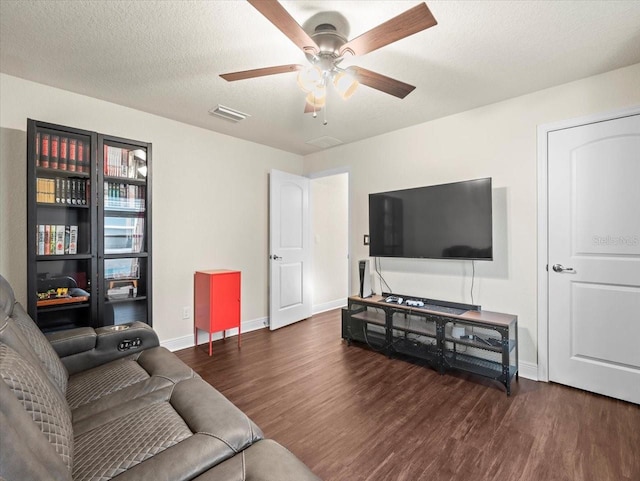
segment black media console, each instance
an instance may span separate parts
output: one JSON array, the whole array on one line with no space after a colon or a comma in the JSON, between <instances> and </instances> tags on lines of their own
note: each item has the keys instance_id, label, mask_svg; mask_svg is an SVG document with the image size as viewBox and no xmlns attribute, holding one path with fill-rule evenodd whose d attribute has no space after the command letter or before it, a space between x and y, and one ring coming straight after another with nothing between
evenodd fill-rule
<instances>
[{"instance_id":1,"label":"black media console","mask_svg":"<svg viewBox=\"0 0 640 481\"><path fill-rule=\"evenodd\" d=\"M518 349L517 316L481 310L480 306L399 295L394 296L403 298L403 303L387 302L388 294L366 298L355 296L348 298L348 307L342 310L342 337L350 346L352 341L365 343L374 349L390 355L398 353L425 360L442 374L448 369L455 369L479 375L500 381L506 388L507 395L511 394L511 381L514 376L518 380ZM407 300L423 302L424 306L416 307L407 304Z\"/></svg>"}]
</instances>

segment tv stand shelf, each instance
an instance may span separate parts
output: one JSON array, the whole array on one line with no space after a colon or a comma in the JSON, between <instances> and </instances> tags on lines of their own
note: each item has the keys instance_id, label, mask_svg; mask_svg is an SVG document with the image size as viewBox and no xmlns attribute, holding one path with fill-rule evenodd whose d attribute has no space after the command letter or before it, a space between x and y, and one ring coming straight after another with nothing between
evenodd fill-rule
<instances>
[{"instance_id":1,"label":"tv stand shelf","mask_svg":"<svg viewBox=\"0 0 640 481\"><path fill-rule=\"evenodd\" d=\"M348 307L342 310L342 337L350 346L353 341L365 343L375 350L383 352L390 356L397 353L425 360L442 374L449 368L482 376L499 381L505 386L507 395L511 394L511 381L514 376L518 381L518 347L517 316L487 311L469 310L456 314L428 309L428 305L420 308L384 302L382 295L365 298L355 296L348 298ZM451 303L442 301L444 307L451 307ZM431 304L439 302L431 300Z\"/></svg>"}]
</instances>

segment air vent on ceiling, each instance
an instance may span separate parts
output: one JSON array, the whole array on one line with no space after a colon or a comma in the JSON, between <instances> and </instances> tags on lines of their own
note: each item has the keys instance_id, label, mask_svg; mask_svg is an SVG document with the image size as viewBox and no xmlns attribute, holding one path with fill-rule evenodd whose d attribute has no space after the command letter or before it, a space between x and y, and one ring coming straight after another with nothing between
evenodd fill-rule
<instances>
[{"instance_id":1,"label":"air vent on ceiling","mask_svg":"<svg viewBox=\"0 0 640 481\"><path fill-rule=\"evenodd\" d=\"M327 136L323 136L318 138L306 141L307 144L322 148L327 148L339 145L344 143L342 141L333 137Z\"/></svg>"},{"instance_id":2,"label":"air vent on ceiling","mask_svg":"<svg viewBox=\"0 0 640 481\"><path fill-rule=\"evenodd\" d=\"M238 122L245 119L251 115L220 105L217 105L214 109L209 110L209 114L223 118L234 122Z\"/></svg>"}]
</instances>

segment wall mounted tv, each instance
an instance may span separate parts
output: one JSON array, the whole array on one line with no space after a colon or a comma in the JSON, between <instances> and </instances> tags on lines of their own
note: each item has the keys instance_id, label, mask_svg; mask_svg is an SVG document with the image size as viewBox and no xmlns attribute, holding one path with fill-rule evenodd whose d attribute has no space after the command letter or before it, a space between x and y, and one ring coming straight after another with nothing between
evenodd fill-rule
<instances>
[{"instance_id":1,"label":"wall mounted tv","mask_svg":"<svg viewBox=\"0 0 640 481\"><path fill-rule=\"evenodd\" d=\"M369 217L370 257L391 257L414 258L493 260L492 225L492 186L491 177L473 180L394 191L369 194Z\"/></svg>"}]
</instances>

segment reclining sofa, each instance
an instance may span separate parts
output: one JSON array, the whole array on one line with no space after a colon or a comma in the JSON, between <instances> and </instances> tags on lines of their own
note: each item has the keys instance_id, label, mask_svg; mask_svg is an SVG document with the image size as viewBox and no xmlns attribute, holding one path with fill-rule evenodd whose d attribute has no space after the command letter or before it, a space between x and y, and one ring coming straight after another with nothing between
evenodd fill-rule
<instances>
[{"instance_id":1,"label":"reclining sofa","mask_svg":"<svg viewBox=\"0 0 640 481\"><path fill-rule=\"evenodd\" d=\"M319 481L302 462L275 441L263 439L262 431L242 412L172 353L160 346L155 332L143 322L95 329L81 328L44 335L14 297L13 290L5 279L0 277L0 478L9 481L66 480L129 480L178 481L182 480L215 481Z\"/></svg>"}]
</instances>

